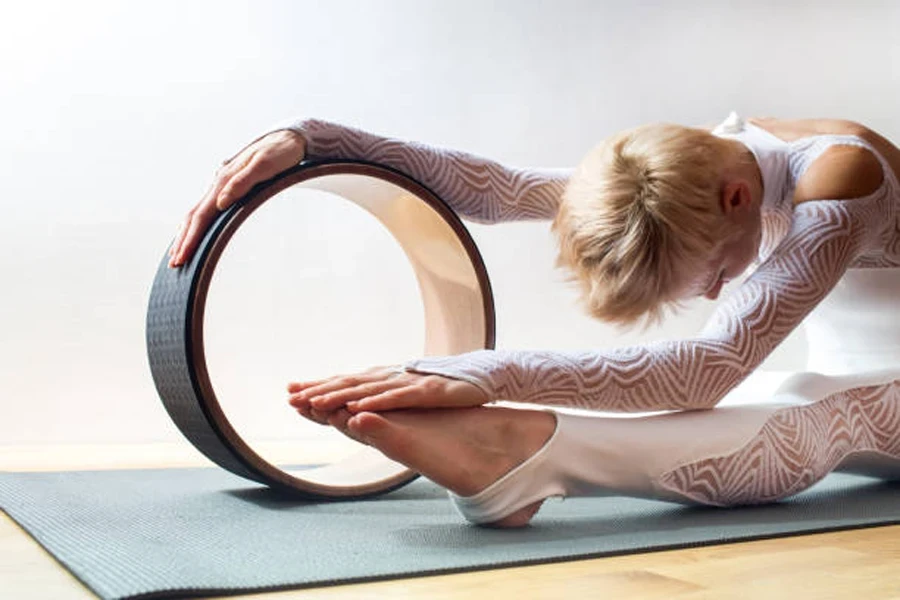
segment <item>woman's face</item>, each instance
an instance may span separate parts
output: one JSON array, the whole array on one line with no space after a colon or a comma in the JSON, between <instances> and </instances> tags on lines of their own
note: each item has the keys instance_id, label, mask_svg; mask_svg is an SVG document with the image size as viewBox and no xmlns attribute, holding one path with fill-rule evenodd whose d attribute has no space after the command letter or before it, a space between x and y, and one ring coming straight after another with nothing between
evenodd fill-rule
<instances>
[{"instance_id":1,"label":"woman's face","mask_svg":"<svg viewBox=\"0 0 900 600\"><path fill-rule=\"evenodd\" d=\"M738 235L724 244L718 254L711 262L706 273L707 278L701 286L702 290L699 295L712 300L717 299L722 289L726 284L746 271L757 255L761 239L761 226L760 219L747 221Z\"/></svg>"},{"instance_id":2,"label":"woman's face","mask_svg":"<svg viewBox=\"0 0 900 600\"><path fill-rule=\"evenodd\" d=\"M711 260L697 291L699 295L712 300L717 299L723 287L730 281L745 272L757 255L761 241L762 226L761 209L763 190L762 176L755 162L739 166L728 178L721 189L720 208L730 230L734 232Z\"/></svg>"}]
</instances>

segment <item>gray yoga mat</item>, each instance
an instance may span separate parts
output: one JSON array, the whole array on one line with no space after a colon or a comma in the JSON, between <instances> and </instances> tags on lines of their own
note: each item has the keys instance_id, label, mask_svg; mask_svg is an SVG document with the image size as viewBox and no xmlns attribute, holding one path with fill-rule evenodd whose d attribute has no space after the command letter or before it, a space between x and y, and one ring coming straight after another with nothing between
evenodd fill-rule
<instances>
[{"instance_id":1,"label":"gray yoga mat","mask_svg":"<svg viewBox=\"0 0 900 600\"><path fill-rule=\"evenodd\" d=\"M79 579L103 598L164 598L283 589L557 561L900 522L900 484L841 474L832 475L813 488L781 504L735 509L691 508L660 502L618 497L587 498L548 502L530 527L519 530L493 530L467 525L456 513L440 488L423 479L389 494L365 501L315 503L290 500L219 469L175 469L46 473L0 473L0 506Z\"/></svg>"}]
</instances>

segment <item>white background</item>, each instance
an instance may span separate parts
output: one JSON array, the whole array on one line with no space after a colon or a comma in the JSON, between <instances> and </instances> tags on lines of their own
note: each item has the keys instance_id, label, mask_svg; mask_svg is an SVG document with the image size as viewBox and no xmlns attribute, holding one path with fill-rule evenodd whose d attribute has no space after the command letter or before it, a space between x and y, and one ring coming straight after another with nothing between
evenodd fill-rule
<instances>
[{"instance_id":1,"label":"white background","mask_svg":"<svg viewBox=\"0 0 900 600\"><path fill-rule=\"evenodd\" d=\"M675 2L521 1L323 1L264 2L4 2L0 19L0 193L0 444L179 440L156 396L144 357L144 312L153 274L179 219L203 191L218 162L275 123L294 116L322 116L376 132L472 151L515 165L572 166L595 142L617 130L653 120L712 125L733 109L749 116L832 116L859 119L897 142L900 133L900 2L681 1ZM360 361L347 359L348 347L362 347L374 358L415 355L421 327L417 301L400 254L371 222L341 207L306 205L301 212L274 204L244 256L257 257L245 284L234 278L220 301L249 334L229 336L221 355L243 357L229 368L248 381L271 378L249 402L292 420L279 391L285 378L310 376L302 357L334 357L335 370ZM687 335L696 329L711 306L702 302L663 329L626 335L582 317L554 264L554 242L544 223L470 227L488 264L497 300L499 347L604 348L641 339ZM795 338L781 348L770 363L782 369L803 365L803 341ZM272 372L272 356L296 355L296 373ZM305 335L284 335L280 323L301 323ZM261 286L278 281L279 299Z\"/></svg>"}]
</instances>

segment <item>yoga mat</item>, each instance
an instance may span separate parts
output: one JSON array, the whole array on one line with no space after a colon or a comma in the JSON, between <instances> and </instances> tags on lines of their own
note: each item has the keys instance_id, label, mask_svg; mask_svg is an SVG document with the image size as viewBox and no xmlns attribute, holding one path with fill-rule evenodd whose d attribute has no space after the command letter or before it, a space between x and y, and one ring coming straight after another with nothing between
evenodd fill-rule
<instances>
[{"instance_id":1,"label":"yoga mat","mask_svg":"<svg viewBox=\"0 0 900 600\"><path fill-rule=\"evenodd\" d=\"M319 502L291 500L217 468L43 473L0 473L0 506L79 579L102 598L166 598L293 588L547 562L885 524L900 523L900 483L835 473L808 491L779 504L735 509L685 507L668 503L618 497L584 498L548 501L531 526L518 530L493 530L468 525L456 514L441 488L423 479L383 496L357 501Z\"/></svg>"}]
</instances>

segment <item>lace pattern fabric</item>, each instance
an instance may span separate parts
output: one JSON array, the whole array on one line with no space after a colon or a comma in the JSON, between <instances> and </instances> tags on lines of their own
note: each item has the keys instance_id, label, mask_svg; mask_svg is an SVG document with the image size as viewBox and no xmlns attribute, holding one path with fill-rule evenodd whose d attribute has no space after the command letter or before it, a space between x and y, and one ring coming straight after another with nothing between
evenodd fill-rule
<instances>
[{"instance_id":1,"label":"lace pattern fabric","mask_svg":"<svg viewBox=\"0 0 900 600\"><path fill-rule=\"evenodd\" d=\"M609 350L583 352L484 350L456 356L430 357L408 362L405 369L469 381L484 390L490 399L619 412L675 411L712 408L751 372L815 309L851 268L892 268L900 266L900 185L887 162L862 140L847 136L820 136L786 143L734 116L717 131L745 142L759 161L764 180L763 239L755 271L719 305L706 326L696 338ZM580 494L592 489L719 505L767 502L798 492L837 467L859 467L879 475L900 478L900 375L889 383L866 384L810 398L798 405L775 410L754 436L733 440L741 447L722 455L698 454L659 471L642 489L632 483L643 467L621 458L615 477L590 475L593 458L622 449L593 432L574 435L561 428L548 444L572 450L561 463L585 465L582 478L568 483ZM513 169L472 155L374 135L318 120L303 120L289 127L305 135L310 155L378 161L412 176L441 196L462 216L481 222L553 218L570 171ZM818 155L833 144L861 145L880 158L886 175L878 190L866 197L847 201L823 199L792 206L793 185ZM474 498L454 498L471 520L502 518L521 504L522 498L511 498L530 484L513 476L504 478ZM561 488L543 450L516 471L544 480L555 495ZM690 413L698 437L706 426L714 427L724 413L713 410ZM678 454L655 434L652 440L633 440L637 447L653 446L657 458Z\"/></svg>"},{"instance_id":2,"label":"lace pattern fabric","mask_svg":"<svg viewBox=\"0 0 900 600\"><path fill-rule=\"evenodd\" d=\"M461 379L479 386L491 400L508 400L602 410L633 412L711 408L760 364L836 285L848 268L860 265L900 266L900 256L893 251L900 243L894 220L900 193L893 177L886 176L878 190L864 198L849 201L825 200L806 202L785 213L793 183L811 162L795 155L806 150L800 145L793 146L766 141L770 159L761 164L765 184L770 187L763 204L765 227L787 227L787 234L769 230L756 271L736 290L720 304L698 338L604 351L566 352L540 351L480 351L459 356L423 358L406 364L409 370ZM816 149L821 152L828 142L822 139ZM787 176L776 171L788 169ZM844 138L831 141L844 144Z\"/></svg>"},{"instance_id":3,"label":"lace pattern fabric","mask_svg":"<svg viewBox=\"0 0 900 600\"><path fill-rule=\"evenodd\" d=\"M900 478L900 380L881 385L858 387L833 394L812 404L781 409L771 416L757 435L739 450L728 455L705 458L675 468L659 477L659 485L691 502L720 506L757 504L774 501L799 493L838 468L862 474L888 478Z\"/></svg>"},{"instance_id":4,"label":"lace pattern fabric","mask_svg":"<svg viewBox=\"0 0 900 600\"><path fill-rule=\"evenodd\" d=\"M794 182L820 153L833 143L866 144L848 136L821 136L788 144L733 115L715 131L745 142L760 162L764 180L763 242L755 272L723 301L699 336L693 339L658 343L607 351L564 352L496 350L414 360L404 365L408 370L465 380L478 386L492 399L559 405L600 410L633 412L711 408L765 359L833 287L847 269L858 265L900 266L900 225L895 224L899 191L894 176L886 177L880 189L866 198L849 201L814 201L792 208L790 200ZM385 164L414 177L442 197L462 216L481 222L553 218L571 170L515 169L474 155L376 135L322 120L304 119L287 126L305 136L311 156L370 160Z\"/></svg>"},{"instance_id":5,"label":"lace pattern fabric","mask_svg":"<svg viewBox=\"0 0 900 600\"><path fill-rule=\"evenodd\" d=\"M514 168L464 152L442 149L420 143L379 136L356 129L317 119L305 119L291 124L288 128L302 134L307 142L307 154L312 157L335 158L367 160L389 166L419 181L448 203L461 216L480 223L495 223L507 221L552 219L555 215L571 169L526 169Z\"/></svg>"},{"instance_id":6,"label":"lace pattern fabric","mask_svg":"<svg viewBox=\"0 0 900 600\"><path fill-rule=\"evenodd\" d=\"M408 370L434 373L471 382L483 389L491 400L507 400L610 411L637 412L710 408L754 370L830 291L850 265L876 239L884 204L893 200L884 192L865 200L852 202L826 201L806 203L796 208L789 233L774 251L740 287L721 303L698 338L605 351L564 352L544 351L479 351L458 356L426 358L407 363Z\"/></svg>"}]
</instances>

